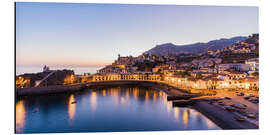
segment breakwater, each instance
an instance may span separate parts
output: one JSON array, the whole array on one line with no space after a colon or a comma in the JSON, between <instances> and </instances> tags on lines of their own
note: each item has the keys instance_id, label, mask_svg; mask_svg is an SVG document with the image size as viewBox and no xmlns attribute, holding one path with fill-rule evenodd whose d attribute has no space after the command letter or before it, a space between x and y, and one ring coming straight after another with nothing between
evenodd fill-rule
<instances>
[{"instance_id":1,"label":"breakwater","mask_svg":"<svg viewBox=\"0 0 270 135\"><path fill-rule=\"evenodd\" d=\"M55 85L53 86L36 87L24 88L16 88L16 95L19 96L37 95L48 94L60 93L65 92L72 92L77 91L83 89L84 86L82 85Z\"/></svg>"},{"instance_id":2,"label":"breakwater","mask_svg":"<svg viewBox=\"0 0 270 135\"><path fill-rule=\"evenodd\" d=\"M87 88L91 88L104 87L113 86L130 85L134 85L143 87L147 87L163 91L164 92L170 96L188 94L188 92L184 90L172 86L168 86L167 84L161 82L145 81L127 80L129 81L120 80L117 81L109 81L91 82L82 84L66 85L60 85L46 86L40 87L20 88L16 88L16 95L19 96L35 95L44 94L50 94L66 92L73 92L86 89Z\"/></svg>"}]
</instances>

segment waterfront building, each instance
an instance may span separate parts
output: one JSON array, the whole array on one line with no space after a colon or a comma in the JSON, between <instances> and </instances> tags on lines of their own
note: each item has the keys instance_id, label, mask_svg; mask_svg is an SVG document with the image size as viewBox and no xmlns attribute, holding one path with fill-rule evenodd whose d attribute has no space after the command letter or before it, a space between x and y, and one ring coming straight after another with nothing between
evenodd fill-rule
<instances>
[{"instance_id":1,"label":"waterfront building","mask_svg":"<svg viewBox=\"0 0 270 135\"><path fill-rule=\"evenodd\" d=\"M150 72L138 72L136 73L123 73L119 74L115 73L101 74L95 74L92 76L92 80L95 81L104 81L121 80L137 80L154 81L159 81L161 80L161 76L159 74L155 74Z\"/></svg>"},{"instance_id":2,"label":"waterfront building","mask_svg":"<svg viewBox=\"0 0 270 135\"><path fill-rule=\"evenodd\" d=\"M74 74L70 74L72 75L69 75L64 78L64 82L63 83L64 85L73 84L77 81L77 79Z\"/></svg>"},{"instance_id":3,"label":"waterfront building","mask_svg":"<svg viewBox=\"0 0 270 135\"><path fill-rule=\"evenodd\" d=\"M259 69L259 59L257 58L251 58L253 59L249 59L245 61L245 64L250 65L250 71L258 71Z\"/></svg>"},{"instance_id":4,"label":"waterfront building","mask_svg":"<svg viewBox=\"0 0 270 135\"><path fill-rule=\"evenodd\" d=\"M231 72L226 76L230 76L229 77L230 80L234 80L235 79L236 80L243 79L247 77L247 74L240 72Z\"/></svg>"},{"instance_id":5,"label":"waterfront building","mask_svg":"<svg viewBox=\"0 0 270 135\"><path fill-rule=\"evenodd\" d=\"M102 81L117 80L121 80L121 75L119 74L113 73L110 73L106 74L94 74L92 77L93 81Z\"/></svg>"},{"instance_id":6,"label":"waterfront building","mask_svg":"<svg viewBox=\"0 0 270 135\"><path fill-rule=\"evenodd\" d=\"M19 77L16 77L16 88L23 88L30 87L30 79L29 78L25 78L21 76L17 76Z\"/></svg>"},{"instance_id":7,"label":"waterfront building","mask_svg":"<svg viewBox=\"0 0 270 135\"><path fill-rule=\"evenodd\" d=\"M247 77L245 81L246 81L246 86L245 84L246 88L254 90L259 90L259 83L258 78L251 77Z\"/></svg>"},{"instance_id":8,"label":"waterfront building","mask_svg":"<svg viewBox=\"0 0 270 135\"><path fill-rule=\"evenodd\" d=\"M192 76L190 77L186 77L184 78L180 76L175 75L169 76L165 76L165 82L170 85L181 88L188 89L201 89L199 90L208 89L206 90L213 89L245 89L250 90L250 89L254 90L258 90L258 78L254 78L248 77L245 75L247 74L234 72L230 74L209 74L206 76L204 76L202 74L202 78L196 79L197 78Z\"/></svg>"},{"instance_id":9,"label":"waterfront building","mask_svg":"<svg viewBox=\"0 0 270 135\"><path fill-rule=\"evenodd\" d=\"M84 75L75 75L75 77L77 81L77 82L81 83L85 83L90 82L92 81L92 77L90 73L84 73Z\"/></svg>"}]
</instances>

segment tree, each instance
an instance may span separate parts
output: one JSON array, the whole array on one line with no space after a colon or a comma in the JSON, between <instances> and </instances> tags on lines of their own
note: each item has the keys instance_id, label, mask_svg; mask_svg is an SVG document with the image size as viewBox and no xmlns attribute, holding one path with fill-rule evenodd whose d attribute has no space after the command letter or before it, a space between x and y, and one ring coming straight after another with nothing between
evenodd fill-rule
<instances>
[{"instance_id":1,"label":"tree","mask_svg":"<svg viewBox=\"0 0 270 135\"><path fill-rule=\"evenodd\" d=\"M253 72L251 75L255 77L258 77L259 76L259 72Z\"/></svg>"}]
</instances>

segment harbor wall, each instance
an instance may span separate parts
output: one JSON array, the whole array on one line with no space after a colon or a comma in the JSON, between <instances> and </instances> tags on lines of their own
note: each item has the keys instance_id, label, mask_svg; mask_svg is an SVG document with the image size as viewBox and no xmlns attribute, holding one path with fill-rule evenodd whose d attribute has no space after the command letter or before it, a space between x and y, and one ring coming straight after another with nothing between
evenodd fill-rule
<instances>
[{"instance_id":1,"label":"harbor wall","mask_svg":"<svg viewBox=\"0 0 270 135\"><path fill-rule=\"evenodd\" d=\"M65 92L73 92L81 90L95 88L113 86L113 87L116 86L128 85L146 87L151 88L163 91L169 95L183 94L187 94L188 93L184 90L179 89L175 87L169 86L166 84L161 82L145 81L128 80L128 81L119 80L117 81L109 81L91 82L83 84L65 85L60 85L46 86L40 87L20 88L16 88L16 95L19 96L35 95L44 94L60 93Z\"/></svg>"}]
</instances>

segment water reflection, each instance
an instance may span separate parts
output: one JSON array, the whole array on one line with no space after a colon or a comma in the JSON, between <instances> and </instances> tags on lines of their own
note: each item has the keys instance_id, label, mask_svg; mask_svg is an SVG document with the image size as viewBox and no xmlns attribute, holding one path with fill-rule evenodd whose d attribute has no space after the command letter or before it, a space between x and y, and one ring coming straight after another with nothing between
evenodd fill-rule
<instances>
[{"instance_id":1,"label":"water reflection","mask_svg":"<svg viewBox=\"0 0 270 135\"><path fill-rule=\"evenodd\" d=\"M106 94L106 92L105 88L102 92L102 94L105 98Z\"/></svg>"},{"instance_id":2,"label":"water reflection","mask_svg":"<svg viewBox=\"0 0 270 135\"><path fill-rule=\"evenodd\" d=\"M208 128L211 129L215 127L215 124L211 121L208 119L206 119L206 123Z\"/></svg>"},{"instance_id":3,"label":"water reflection","mask_svg":"<svg viewBox=\"0 0 270 135\"><path fill-rule=\"evenodd\" d=\"M139 91L139 89L138 88L134 88L133 91L133 95L134 99L138 99Z\"/></svg>"},{"instance_id":4,"label":"water reflection","mask_svg":"<svg viewBox=\"0 0 270 135\"><path fill-rule=\"evenodd\" d=\"M119 101L119 89L115 88L112 88L111 91L111 95L113 96L115 105L118 105Z\"/></svg>"},{"instance_id":5,"label":"water reflection","mask_svg":"<svg viewBox=\"0 0 270 135\"><path fill-rule=\"evenodd\" d=\"M166 102L166 104L168 116L170 116L171 111L172 107L172 102ZM166 99L167 99L167 98L166 97Z\"/></svg>"},{"instance_id":6,"label":"water reflection","mask_svg":"<svg viewBox=\"0 0 270 135\"><path fill-rule=\"evenodd\" d=\"M125 102L125 98L123 97L121 97L121 104L124 104Z\"/></svg>"},{"instance_id":7,"label":"water reflection","mask_svg":"<svg viewBox=\"0 0 270 135\"><path fill-rule=\"evenodd\" d=\"M93 91L92 91L90 99L91 110L92 112L96 111L97 103L97 92Z\"/></svg>"},{"instance_id":8,"label":"water reflection","mask_svg":"<svg viewBox=\"0 0 270 135\"><path fill-rule=\"evenodd\" d=\"M177 122L179 121L179 108L177 107L172 108L174 109L174 117Z\"/></svg>"},{"instance_id":9,"label":"water reflection","mask_svg":"<svg viewBox=\"0 0 270 135\"><path fill-rule=\"evenodd\" d=\"M127 90L126 93L126 100L129 101L129 90Z\"/></svg>"},{"instance_id":10,"label":"water reflection","mask_svg":"<svg viewBox=\"0 0 270 135\"><path fill-rule=\"evenodd\" d=\"M193 111L194 110L190 109L188 110L190 115L193 115Z\"/></svg>"},{"instance_id":11,"label":"water reflection","mask_svg":"<svg viewBox=\"0 0 270 135\"><path fill-rule=\"evenodd\" d=\"M145 102L148 103L149 97L149 92L147 90L145 93Z\"/></svg>"},{"instance_id":12,"label":"water reflection","mask_svg":"<svg viewBox=\"0 0 270 135\"><path fill-rule=\"evenodd\" d=\"M23 130L25 123L25 115L26 111L25 113L24 101L22 100L21 100L17 102L16 105L16 132L19 133L23 132Z\"/></svg>"},{"instance_id":13,"label":"water reflection","mask_svg":"<svg viewBox=\"0 0 270 135\"><path fill-rule=\"evenodd\" d=\"M76 103L75 99L74 94L71 94L69 98L68 107L69 122L71 125L74 118L76 111L76 106L75 101Z\"/></svg>"},{"instance_id":14,"label":"water reflection","mask_svg":"<svg viewBox=\"0 0 270 135\"><path fill-rule=\"evenodd\" d=\"M157 93L158 92L154 91L153 96L153 102L156 102L157 96L156 92Z\"/></svg>"},{"instance_id":15,"label":"water reflection","mask_svg":"<svg viewBox=\"0 0 270 135\"><path fill-rule=\"evenodd\" d=\"M163 92L159 91L159 96L163 96Z\"/></svg>"},{"instance_id":16,"label":"water reflection","mask_svg":"<svg viewBox=\"0 0 270 135\"><path fill-rule=\"evenodd\" d=\"M182 118L184 126L184 129L187 129L189 118L189 112L188 114L187 109L184 109L183 113L182 114Z\"/></svg>"}]
</instances>

